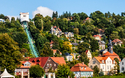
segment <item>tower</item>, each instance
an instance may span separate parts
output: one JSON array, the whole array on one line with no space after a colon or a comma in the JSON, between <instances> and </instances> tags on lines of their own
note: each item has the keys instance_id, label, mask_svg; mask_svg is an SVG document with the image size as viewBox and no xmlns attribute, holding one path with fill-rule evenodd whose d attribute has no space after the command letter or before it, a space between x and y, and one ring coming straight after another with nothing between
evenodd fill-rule
<instances>
[{"instance_id":1,"label":"tower","mask_svg":"<svg viewBox=\"0 0 125 78\"><path fill-rule=\"evenodd\" d=\"M113 41L109 40L108 47L108 51L111 53L113 53L113 47L112 42Z\"/></svg>"}]
</instances>

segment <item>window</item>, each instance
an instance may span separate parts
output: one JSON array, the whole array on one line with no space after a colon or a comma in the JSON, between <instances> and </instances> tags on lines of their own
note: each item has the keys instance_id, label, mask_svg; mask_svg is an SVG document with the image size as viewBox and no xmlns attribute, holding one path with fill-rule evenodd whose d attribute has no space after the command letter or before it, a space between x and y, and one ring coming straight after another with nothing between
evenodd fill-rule
<instances>
[{"instance_id":1,"label":"window","mask_svg":"<svg viewBox=\"0 0 125 78\"><path fill-rule=\"evenodd\" d=\"M26 17L26 15L23 15L23 17Z\"/></svg>"},{"instance_id":2,"label":"window","mask_svg":"<svg viewBox=\"0 0 125 78\"><path fill-rule=\"evenodd\" d=\"M31 62L36 62L34 60Z\"/></svg>"},{"instance_id":3,"label":"window","mask_svg":"<svg viewBox=\"0 0 125 78\"><path fill-rule=\"evenodd\" d=\"M124 62L122 62L122 65L124 65Z\"/></svg>"},{"instance_id":4,"label":"window","mask_svg":"<svg viewBox=\"0 0 125 78\"><path fill-rule=\"evenodd\" d=\"M83 67L80 68L83 69Z\"/></svg>"},{"instance_id":5,"label":"window","mask_svg":"<svg viewBox=\"0 0 125 78\"><path fill-rule=\"evenodd\" d=\"M95 62L97 61L93 61L93 64L97 63Z\"/></svg>"},{"instance_id":6,"label":"window","mask_svg":"<svg viewBox=\"0 0 125 78\"><path fill-rule=\"evenodd\" d=\"M86 67L85 68L86 70Z\"/></svg>"},{"instance_id":7,"label":"window","mask_svg":"<svg viewBox=\"0 0 125 78\"><path fill-rule=\"evenodd\" d=\"M109 69L109 66L107 66L107 69Z\"/></svg>"},{"instance_id":8,"label":"window","mask_svg":"<svg viewBox=\"0 0 125 78\"><path fill-rule=\"evenodd\" d=\"M124 67L122 67L122 71L124 71Z\"/></svg>"},{"instance_id":9,"label":"window","mask_svg":"<svg viewBox=\"0 0 125 78\"><path fill-rule=\"evenodd\" d=\"M103 64L102 69L104 69L104 65Z\"/></svg>"},{"instance_id":10,"label":"window","mask_svg":"<svg viewBox=\"0 0 125 78\"><path fill-rule=\"evenodd\" d=\"M47 67L49 67L49 64L47 64Z\"/></svg>"},{"instance_id":11,"label":"window","mask_svg":"<svg viewBox=\"0 0 125 78\"><path fill-rule=\"evenodd\" d=\"M56 64L53 65L56 66Z\"/></svg>"},{"instance_id":12,"label":"window","mask_svg":"<svg viewBox=\"0 0 125 78\"><path fill-rule=\"evenodd\" d=\"M104 60L102 60L102 63L104 63Z\"/></svg>"},{"instance_id":13,"label":"window","mask_svg":"<svg viewBox=\"0 0 125 78\"><path fill-rule=\"evenodd\" d=\"M50 68L52 65L53 64L50 64Z\"/></svg>"},{"instance_id":14,"label":"window","mask_svg":"<svg viewBox=\"0 0 125 78\"><path fill-rule=\"evenodd\" d=\"M38 59L37 62L40 62Z\"/></svg>"}]
</instances>

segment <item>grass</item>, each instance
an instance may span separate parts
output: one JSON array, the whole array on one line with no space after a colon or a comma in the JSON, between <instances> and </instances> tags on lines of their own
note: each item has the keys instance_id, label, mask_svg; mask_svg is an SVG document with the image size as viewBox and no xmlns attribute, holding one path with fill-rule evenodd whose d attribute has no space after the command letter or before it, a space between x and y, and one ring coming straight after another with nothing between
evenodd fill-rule
<instances>
[{"instance_id":1,"label":"grass","mask_svg":"<svg viewBox=\"0 0 125 78\"><path fill-rule=\"evenodd\" d=\"M125 75L121 75L123 76L105 76L93 77L89 77L92 78L125 78Z\"/></svg>"}]
</instances>

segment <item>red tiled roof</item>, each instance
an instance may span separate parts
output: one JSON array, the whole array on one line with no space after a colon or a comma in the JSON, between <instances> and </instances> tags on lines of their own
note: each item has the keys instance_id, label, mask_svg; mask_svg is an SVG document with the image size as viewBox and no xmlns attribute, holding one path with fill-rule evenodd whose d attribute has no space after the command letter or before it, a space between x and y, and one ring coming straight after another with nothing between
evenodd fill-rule
<instances>
[{"instance_id":1,"label":"red tiled roof","mask_svg":"<svg viewBox=\"0 0 125 78\"><path fill-rule=\"evenodd\" d=\"M122 42L122 41L118 39L114 39L112 42L116 43L117 42Z\"/></svg>"},{"instance_id":2,"label":"red tiled roof","mask_svg":"<svg viewBox=\"0 0 125 78\"><path fill-rule=\"evenodd\" d=\"M105 60L109 57L113 60L115 59L113 58L118 58L119 61L121 61L121 60L117 54L115 52L111 53L107 51L106 53L101 56L103 57L95 57L101 64L103 59L104 60Z\"/></svg>"},{"instance_id":3,"label":"red tiled roof","mask_svg":"<svg viewBox=\"0 0 125 78\"><path fill-rule=\"evenodd\" d=\"M86 65L81 63L79 63L75 65L70 69L72 72L81 71L94 71Z\"/></svg>"},{"instance_id":4,"label":"red tiled roof","mask_svg":"<svg viewBox=\"0 0 125 78\"><path fill-rule=\"evenodd\" d=\"M101 40L101 36L97 35L92 36L95 37L99 37Z\"/></svg>"},{"instance_id":5,"label":"red tiled roof","mask_svg":"<svg viewBox=\"0 0 125 78\"><path fill-rule=\"evenodd\" d=\"M51 57L52 60L60 65L65 64L66 64L66 63L63 57Z\"/></svg>"},{"instance_id":6,"label":"red tiled roof","mask_svg":"<svg viewBox=\"0 0 125 78\"><path fill-rule=\"evenodd\" d=\"M39 64L41 67L45 67L44 66L49 57L38 57L36 58L30 58L29 61L33 62L33 60L35 64Z\"/></svg>"}]
</instances>

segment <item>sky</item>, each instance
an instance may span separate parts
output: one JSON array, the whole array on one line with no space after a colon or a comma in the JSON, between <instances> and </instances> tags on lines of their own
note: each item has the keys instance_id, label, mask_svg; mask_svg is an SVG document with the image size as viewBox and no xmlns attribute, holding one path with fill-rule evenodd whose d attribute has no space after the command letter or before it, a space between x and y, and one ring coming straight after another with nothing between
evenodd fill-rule
<instances>
[{"instance_id":1,"label":"sky","mask_svg":"<svg viewBox=\"0 0 125 78\"><path fill-rule=\"evenodd\" d=\"M47 15L52 16L53 11L57 11L59 15L64 14L62 13L67 11L73 13L71 14L75 13L79 13L83 12L87 14L89 17L90 13L94 12L98 10L104 13L108 12L109 11L110 13L121 14L121 12L125 12L125 0L0 0L0 14L4 14L5 16L14 17L19 17L20 12L29 12L29 17L32 19L35 15L35 14L39 13L41 14L45 17Z\"/></svg>"}]
</instances>

